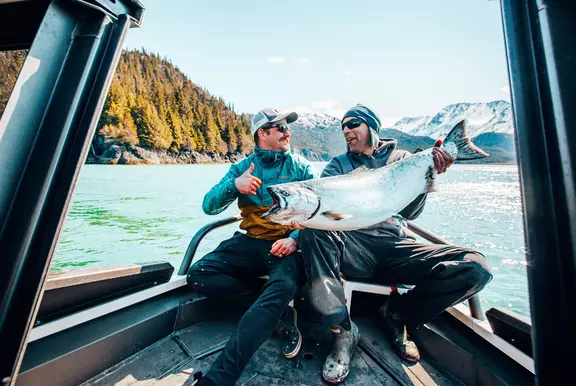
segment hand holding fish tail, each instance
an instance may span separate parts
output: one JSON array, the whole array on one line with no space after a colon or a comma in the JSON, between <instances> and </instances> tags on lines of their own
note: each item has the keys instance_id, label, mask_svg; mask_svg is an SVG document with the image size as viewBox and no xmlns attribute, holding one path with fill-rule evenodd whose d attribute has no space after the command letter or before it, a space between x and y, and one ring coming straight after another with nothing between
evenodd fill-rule
<instances>
[{"instance_id":1,"label":"hand holding fish tail","mask_svg":"<svg viewBox=\"0 0 576 386\"><path fill-rule=\"evenodd\" d=\"M278 240L271 247L270 253L278 257L283 258L295 252L298 246L298 241L293 238L290 237Z\"/></svg>"},{"instance_id":2,"label":"hand holding fish tail","mask_svg":"<svg viewBox=\"0 0 576 386\"><path fill-rule=\"evenodd\" d=\"M243 194L255 195L257 190L262 183L260 179L256 177L251 174L254 169L254 165L255 164L251 163L250 167L239 177L235 179L235 185L239 192Z\"/></svg>"},{"instance_id":3,"label":"hand holding fish tail","mask_svg":"<svg viewBox=\"0 0 576 386\"><path fill-rule=\"evenodd\" d=\"M444 173L455 161L454 157L453 157L444 150L439 147L442 145L442 140L437 140L432 151L434 159L434 165L436 170L438 174Z\"/></svg>"}]
</instances>

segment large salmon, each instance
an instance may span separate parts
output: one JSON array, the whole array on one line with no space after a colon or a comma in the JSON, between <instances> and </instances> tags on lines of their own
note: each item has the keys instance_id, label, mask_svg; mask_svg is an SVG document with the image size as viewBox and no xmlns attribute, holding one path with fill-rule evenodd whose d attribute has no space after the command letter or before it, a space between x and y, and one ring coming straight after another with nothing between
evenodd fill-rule
<instances>
[{"instance_id":1,"label":"large salmon","mask_svg":"<svg viewBox=\"0 0 576 386\"><path fill-rule=\"evenodd\" d=\"M436 174L431 148L380 168L370 170L363 166L345 175L275 185L267 188L273 199L273 207L261 216L280 224L289 225L293 222L309 228L329 230L352 230L368 227L384 221L403 209L419 195L436 191ZM460 121L449 133L440 147L458 160L467 160L485 157L489 155L472 144L467 135L465 121Z\"/></svg>"}]
</instances>

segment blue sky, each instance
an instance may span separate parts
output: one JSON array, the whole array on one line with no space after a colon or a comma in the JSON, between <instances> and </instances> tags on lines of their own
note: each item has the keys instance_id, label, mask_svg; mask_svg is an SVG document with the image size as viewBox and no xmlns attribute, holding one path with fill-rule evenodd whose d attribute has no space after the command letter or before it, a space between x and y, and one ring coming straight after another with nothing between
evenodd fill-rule
<instances>
[{"instance_id":1,"label":"blue sky","mask_svg":"<svg viewBox=\"0 0 576 386\"><path fill-rule=\"evenodd\" d=\"M263 107L275 107L282 110L293 109L303 112L327 112L337 116L353 105L363 103L374 108L387 123L404 116L432 115L446 105L459 102L487 102L499 99L509 100L507 70L499 5L499 1L479 0L413 0L341 1L337 0L279 1L210 1L142 0L147 12L142 29L131 29L125 44L126 48L144 48L168 58L194 82L235 105L237 112L253 113Z\"/></svg>"}]
</instances>

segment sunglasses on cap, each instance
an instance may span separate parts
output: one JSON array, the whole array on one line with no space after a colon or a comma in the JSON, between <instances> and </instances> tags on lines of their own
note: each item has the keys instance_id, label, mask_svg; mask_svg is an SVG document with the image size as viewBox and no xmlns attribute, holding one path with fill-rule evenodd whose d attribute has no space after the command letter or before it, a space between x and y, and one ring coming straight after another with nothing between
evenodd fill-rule
<instances>
[{"instance_id":1,"label":"sunglasses on cap","mask_svg":"<svg viewBox=\"0 0 576 386\"><path fill-rule=\"evenodd\" d=\"M343 130L347 129L345 128L354 129L360 126L360 125L365 122L361 119L357 118L356 119L352 119L342 124L342 130Z\"/></svg>"},{"instance_id":2,"label":"sunglasses on cap","mask_svg":"<svg viewBox=\"0 0 576 386\"><path fill-rule=\"evenodd\" d=\"M264 125L263 124L262 129L270 129L276 127L280 133L284 133L289 130L289 126L287 124L281 123L283 124L270 124Z\"/></svg>"}]
</instances>

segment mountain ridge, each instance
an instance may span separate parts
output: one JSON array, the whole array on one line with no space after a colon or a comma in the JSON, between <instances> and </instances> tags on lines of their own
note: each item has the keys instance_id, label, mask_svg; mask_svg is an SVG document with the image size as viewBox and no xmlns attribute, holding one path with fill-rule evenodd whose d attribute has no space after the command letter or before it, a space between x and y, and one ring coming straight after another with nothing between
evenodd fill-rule
<instances>
[{"instance_id":1,"label":"mountain ridge","mask_svg":"<svg viewBox=\"0 0 576 386\"><path fill-rule=\"evenodd\" d=\"M251 114L237 113L232 104L210 94L207 89L197 86L169 60L143 50L123 51L100 117L86 163L118 164L193 163L233 162L253 151L253 138L250 132ZM494 155L476 162L515 162L513 131L510 104L502 100L483 103L457 103L446 106L433 116L403 117L392 126L381 130L380 136L398 139L398 148L412 152L432 146L435 139L441 138L461 119L466 119L471 136L480 139L484 150ZM339 119L324 113L300 113L300 119L291 125L293 151L313 161L326 161L347 150ZM0 113L3 109L26 56L26 51L0 52L0 92Z\"/></svg>"},{"instance_id":2,"label":"mountain ridge","mask_svg":"<svg viewBox=\"0 0 576 386\"><path fill-rule=\"evenodd\" d=\"M506 134L513 134L513 130L511 110L511 106L509 102L502 100L495 100L497 101L472 103L468 102L457 103L445 106L439 112L432 116L405 117L396 122L391 128L413 135L426 136L436 138L441 138L445 136L453 126L463 119L466 119L468 132L471 138L479 136L480 134L492 132Z\"/></svg>"},{"instance_id":3,"label":"mountain ridge","mask_svg":"<svg viewBox=\"0 0 576 386\"><path fill-rule=\"evenodd\" d=\"M510 108L509 103L505 101L494 101L482 104L478 103L460 103L447 106L434 116L428 117L405 117L399 120L391 128L384 128L379 132L380 137L397 139L397 149L413 152L419 149L425 149L434 145L436 139L443 139L451 128L462 119L466 119L469 135L475 143L491 155L487 158L471 161L458 161L462 163L516 163L513 130L510 116L506 110ZM341 129L340 119L324 113L299 113L299 119L291 125L292 135L292 146L295 152L301 154L310 159L320 161L327 161L333 157L346 151L346 146ZM481 125L470 123L467 114L471 109L473 118L477 118L478 107L485 108L486 105L500 112L491 117L484 116L484 121ZM490 127L491 121L495 127ZM431 132L433 136L427 134Z\"/></svg>"}]
</instances>

